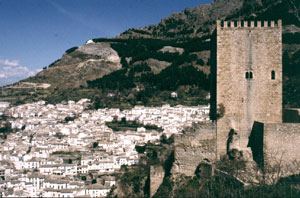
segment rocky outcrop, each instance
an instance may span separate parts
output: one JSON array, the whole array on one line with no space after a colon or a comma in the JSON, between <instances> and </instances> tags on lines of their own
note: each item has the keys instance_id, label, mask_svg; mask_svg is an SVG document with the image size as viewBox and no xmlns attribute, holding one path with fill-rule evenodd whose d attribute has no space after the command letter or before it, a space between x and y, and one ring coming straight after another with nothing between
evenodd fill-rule
<instances>
[{"instance_id":1,"label":"rocky outcrop","mask_svg":"<svg viewBox=\"0 0 300 198\"><path fill-rule=\"evenodd\" d=\"M149 60L148 58L145 62L145 64L147 64L151 69L154 74L157 74L161 72L162 70L171 65L171 63L165 61L161 61L151 58Z\"/></svg>"},{"instance_id":2,"label":"rocky outcrop","mask_svg":"<svg viewBox=\"0 0 300 198\"><path fill-rule=\"evenodd\" d=\"M168 46L164 46L163 48L159 50L159 52L163 52L164 53L168 52L169 53L179 53L177 54L182 55L184 51L184 50L185 49L176 47Z\"/></svg>"},{"instance_id":3,"label":"rocky outcrop","mask_svg":"<svg viewBox=\"0 0 300 198\"><path fill-rule=\"evenodd\" d=\"M120 63L120 58L115 50L111 48L109 43L91 43L79 47L77 50L78 51L87 54L91 55L96 56L105 61L107 61L115 63Z\"/></svg>"},{"instance_id":4,"label":"rocky outcrop","mask_svg":"<svg viewBox=\"0 0 300 198\"><path fill-rule=\"evenodd\" d=\"M120 58L117 52L111 48L109 43L91 43L79 47L72 52L64 54L61 59L47 69L45 69L40 72L34 77L30 78L30 82L42 82L46 83L51 84L51 87L60 87L64 85L63 87L74 87L85 86L87 80L93 80L101 77L114 71L121 69Z\"/></svg>"}]
</instances>

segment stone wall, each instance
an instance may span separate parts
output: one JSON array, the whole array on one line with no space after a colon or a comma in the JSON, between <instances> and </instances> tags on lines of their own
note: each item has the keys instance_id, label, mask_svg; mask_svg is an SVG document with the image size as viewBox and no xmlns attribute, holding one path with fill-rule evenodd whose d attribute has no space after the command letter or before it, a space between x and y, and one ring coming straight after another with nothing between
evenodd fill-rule
<instances>
[{"instance_id":1,"label":"stone wall","mask_svg":"<svg viewBox=\"0 0 300 198\"><path fill-rule=\"evenodd\" d=\"M256 121L267 123L282 123L282 40L281 36L282 28L280 20L276 23L273 21L269 22L251 21L250 23L238 21L238 22L217 21L216 45L217 49L216 58L216 94L216 108L223 106L225 111L223 117L219 118L217 122L217 152L219 156L227 153L226 144L230 130L232 129L238 133L240 138L239 142L241 149L246 148L253 123Z\"/></svg>"},{"instance_id":2,"label":"stone wall","mask_svg":"<svg viewBox=\"0 0 300 198\"><path fill-rule=\"evenodd\" d=\"M184 134L175 136L174 140L175 144L174 155L174 161L173 166L171 171L173 175L178 174L184 174L188 176L192 176L195 175L195 171L200 162L214 162L216 158L216 126L214 122L203 122L205 123L194 124L193 127L184 130Z\"/></svg>"},{"instance_id":3,"label":"stone wall","mask_svg":"<svg viewBox=\"0 0 300 198\"><path fill-rule=\"evenodd\" d=\"M272 164L281 161L283 165L286 164L286 165L291 164L296 160L300 160L299 143L300 145L300 124L288 123L281 124L265 123L264 126L264 143L263 147L265 164Z\"/></svg>"},{"instance_id":4,"label":"stone wall","mask_svg":"<svg viewBox=\"0 0 300 198\"><path fill-rule=\"evenodd\" d=\"M249 141L249 146L251 147L253 154L253 158L255 155L253 151L256 150L256 152L261 154L260 160L264 163L260 165L266 170L280 166L283 172L289 172L289 168L293 168L293 171L297 171L295 168L299 169L299 167L292 167L293 165L300 166L295 162L300 162L300 154L299 150L300 138L300 124L290 123L261 123L255 122Z\"/></svg>"},{"instance_id":5,"label":"stone wall","mask_svg":"<svg viewBox=\"0 0 300 198\"><path fill-rule=\"evenodd\" d=\"M162 184L165 173L163 167L158 165L159 166L150 166L150 197L152 197L157 191L160 185Z\"/></svg>"}]
</instances>

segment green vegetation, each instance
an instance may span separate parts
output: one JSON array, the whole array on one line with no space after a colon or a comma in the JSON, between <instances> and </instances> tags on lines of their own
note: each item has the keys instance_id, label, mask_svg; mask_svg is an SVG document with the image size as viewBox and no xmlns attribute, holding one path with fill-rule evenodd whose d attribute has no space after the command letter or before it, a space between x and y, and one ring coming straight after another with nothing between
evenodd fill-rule
<instances>
[{"instance_id":1,"label":"green vegetation","mask_svg":"<svg viewBox=\"0 0 300 198\"><path fill-rule=\"evenodd\" d=\"M54 64L55 64L61 60L62 59L58 59L56 60L49 65L48 68L54 66Z\"/></svg>"},{"instance_id":2,"label":"green vegetation","mask_svg":"<svg viewBox=\"0 0 300 198\"><path fill-rule=\"evenodd\" d=\"M178 177L174 180L169 177L165 177L163 182L154 197L175 197L181 198L188 197L192 198L205 197L211 198L220 197L238 197L242 198L255 197L265 197L269 198L278 197L300 197L299 183L300 185L300 176L296 175L286 178L280 179L276 184L272 185L268 185L262 181L259 185L248 186L246 189L241 182L233 177L233 176L237 170L246 170L245 164L246 162L242 160L230 160L227 158L225 158L218 162L214 165L220 170L216 170L214 175L209 178L201 177L201 175L197 175L193 177L190 177L182 175Z\"/></svg>"},{"instance_id":3,"label":"green vegetation","mask_svg":"<svg viewBox=\"0 0 300 198\"><path fill-rule=\"evenodd\" d=\"M130 130L135 131L140 127L144 127L145 129L152 130L162 131L162 128L158 127L154 125L145 125L138 123L135 121L126 121L126 119L122 119L122 121L118 121L106 122L106 125L110 128L114 130L112 131L121 131Z\"/></svg>"},{"instance_id":4,"label":"green vegetation","mask_svg":"<svg viewBox=\"0 0 300 198\"><path fill-rule=\"evenodd\" d=\"M2 126L2 123L0 122L0 138L5 139L6 139L8 134L12 133L13 131L11 124L11 122L10 124L7 120ZM7 119L6 118L3 114L1 117L2 117L2 120L0 118L0 121L2 121L3 119L3 121Z\"/></svg>"},{"instance_id":5,"label":"green vegetation","mask_svg":"<svg viewBox=\"0 0 300 198\"><path fill-rule=\"evenodd\" d=\"M144 183L147 177L147 171L145 171L145 167L143 166L139 166L135 167L131 167L123 174L121 178L121 182L124 186L124 189L128 189L132 188L132 196L139 197L138 195L142 192L144 191Z\"/></svg>"},{"instance_id":6,"label":"green vegetation","mask_svg":"<svg viewBox=\"0 0 300 198\"><path fill-rule=\"evenodd\" d=\"M299 50L293 54L288 54L286 51L283 55L283 104L287 106L298 107L300 107L300 100L299 102L300 94L300 66L299 68L300 60L300 50Z\"/></svg>"},{"instance_id":7,"label":"green vegetation","mask_svg":"<svg viewBox=\"0 0 300 198\"><path fill-rule=\"evenodd\" d=\"M55 151L57 152L53 152L52 155L72 155L73 153L73 152L59 151Z\"/></svg>"},{"instance_id":8,"label":"green vegetation","mask_svg":"<svg viewBox=\"0 0 300 198\"><path fill-rule=\"evenodd\" d=\"M265 0L266 1L261 1L262 4L260 4L256 1L244 1L242 8L237 12L230 16L226 16L226 20L235 19L239 18L241 16L245 16L243 20L257 20L268 21L282 19L283 21L283 25L288 25L293 24L299 26L300 26L300 22L295 13L291 12L291 10L293 10L297 12L296 8L290 3L294 0L285 0L279 1L271 6L270 7L270 3L273 1L269 1ZM262 12L262 8L264 9Z\"/></svg>"},{"instance_id":9,"label":"green vegetation","mask_svg":"<svg viewBox=\"0 0 300 198\"><path fill-rule=\"evenodd\" d=\"M136 87L143 87L139 91L134 88L127 89L125 88L131 87L132 82L125 80L124 79L123 83L116 81L116 82L105 80L106 78L101 79L97 82L105 82L103 83L92 84L96 82L88 82L89 88L91 90L99 90L96 94L92 99L95 109L102 108L110 107L123 108L121 107L128 108L135 105L156 106L160 106L164 104L169 104L173 106L178 104L183 105L191 106L207 104L208 102L205 98L208 92L200 87L200 88L196 85L186 85L186 82L193 82L193 78L185 78L187 79L180 78L176 79L176 74L169 78L167 72L163 74L166 76L166 83L164 83L163 79L156 81L157 77L151 73L142 74L140 77L135 78L134 83ZM178 98L171 98L171 92L175 90L178 94ZM200 72L198 73L196 72L189 76L191 77L196 77L199 73L201 77L202 76ZM104 88L106 85L110 87L117 87L116 90ZM199 85L202 79L197 79L194 83ZM209 84L209 80L207 79L202 80L207 83L205 89ZM181 69L175 69L174 73L180 73ZM108 76L111 79L116 77ZM128 77L124 76L123 77L128 79ZM188 76L187 74L181 76ZM109 96L111 92L113 95ZM114 75L112 72L112 76Z\"/></svg>"},{"instance_id":10,"label":"green vegetation","mask_svg":"<svg viewBox=\"0 0 300 198\"><path fill-rule=\"evenodd\" d=\"M153 82L156 82L160 90L177 90L179 86L184 85L194 85L204 90L209 90L209 81L205 74L201 71L199 71L195 68L193 66L179 67L175 65L174 65L165 69L153 79L146 78L144 79L149 81L145 81L149 84Z\"/></svg>"},{"instance_id":11,"label":"green vegetation","mask_svg":"<svg viewBox=\"0 0 300 198\"><path fill-rule=\"evenodd\" d=\"M77 49L79 48L77 47L73 47L65 51L65 53L69 54L73 52Z\"/></svg>"},{"instance_id":12,"label":"green vegetation","mask_svg":"<svg viewBox=\"0 0 300 198\"><path fill-rule=\"evenodd\" d=\"M295 32L297 33L292 33L284 34L282 35L282 39L283 43L292 44L300 44L300 32Z\"/></svg>"},{"instance_id":13,"label":"green vegetation","mask_svg":"<svg viewBox=\"0 0 300 198\"><path fill-rule=\"evenodd\" d=\"M104 76L104 77L91 81L87 81L89 87L92 88L97 88L114 90L118 90L122 91L123 89L127 89L135 87L133 80L133 76L126 76L127 69L121 69Z\"/></svg>"},{"instance_id":14,"label":"green vegetation","mask_svg":"<svg viewBox=\"0 0 300 198\"><path fill-rule=\"evenodd\" d=\"M276 197L300 197L300 192L299 188L300 180L300 175L294 175L286 178L282 178L276 183L272 185L268 185L264 182L263 177L256 176L256 179L261 182L254 185L246 186L238 179L234 176L248 171L247 162L242 158L237 158L231 159L226 155L214 164L215 169L212 175L210 175L198 170L199 166L197 168L193 177L181 175L174 177L171 176L171 168L174 162L174 150L172 137L168 139L162 137L160 146L149 143L144 146L135 146L141 157L139 164L132 167L122 167L121 173L118 177L118 189L124 192L123 196L128 197L148 197L150 191L149 187L150 183L149 176L149 170L151 165L160 165L164 167L165 175L162 183L153 197L166 197L183 198L188 197L192 198L205 197L211 198L220 197L238 197L242 198L255 197L265 197L269 198ZM109 197L114 197L112 191ZM163 143L167 140L168 144ZM248 174L253 174L249 172Z\"/></svg>"},{"instance_id":15,"label":"green vegetation","mask_svg":"<svg viewBox=\"0 0 300 198\"><path fill-rule=\"evenodd\" d=\"M122 69L111 73L101 78L91 81L87 81L89 88L96 88L116 90L122 91L122 90L136 87L137 84L142 84L147 87L149 92L168 90L174 91L178 89L181 85L187 85L196 86L204 90L209 90L209 81L207 77L203 72L198 70L192 66L179 67L175 65L170 66L163 70L157 75L149 72L150 68L146 65L140 65L129 70L125 69ZM135 73L142 73L141 76L135 77Z\"/></svg>"},{"instance_id":16,"label":"green vegetation","mask_svg":"<svg viewBox=\"0 0 300 198\"><path fill-rule=\"evenodd\" d=\"M147 29L131 29L123 33L125 38L97 38L92 40L95 42L105 42L110 44L113 49L117 51L121 59L122 69L95 80L86 83L76 79L78 83L74 83L78 88L57 83L61 77L67 79L71 74L67 69L59 73L64 73L64 77L51 68L48 72L45 66L42 74L51 74L49 75L39 75L25 80L31 82L50 83L53 87L47 90L41 91L25 91L21 93L19 90L8 90L13 92L13 98L12 104L19 104L41 100L45 100L50 103L56 103L65 100L77 100L83 97L87 97L93 100L94 104L94 108L117 107L124 108L129 108L136 105L159 106L168 103L172 105L182 104L183 105L192 105L207 104L205 97L210 87L209 72L207 67L198 67L201 66L209 66L211 61L206 61L208 57L198 52L213 49L210 40L214 22L211 17L204 21L203 26L199 27L198 25L194 24L193 17L186 20L174 16L165 21L165 25L161 24ZM226 19L259 20L273 20L282 19L283 25L291 25L300 26L299 20L297 19L295 11L297 11L289 0L283 0L275 4L264 1L260 3L248 1L244 1L241 10L236 10L231 16L227 16ZM297 46L283 45L284 52L283 63L283 102L285 106L300 107L300 91L299 50L297 53ZM171 63L171 67L165 68L159 73L154 74L151 70L150 66L145 64L146 60L150 58ZM300 32L294 33L284 33L282 37L284 44L299 44L300 38ZM95 57L76 51L77 47L72 47L65 52L80 61L84 61ZM175 53L159 52L165 46L170 46L184 48L184 54ZM135 33L147 36L158 35L162 37L144 38L134 38ZM170 92L175 91L178 93L178 98L170 98ZM60 58L48 66L51 67L56 64L62 65L64 61L60 64L59 64ZM191 37L195 32L204 37ZM70 85L74 81L74 77L69 77ZM115 97L106 97L110 93L114 93ZM186 11L185 14L190 15L190 12ZM130 35L128 40L125 35ZM7 96L10 101L12 98ZM196 16L199 14L195 11Z\"/></svg>"},{"instance_id":17,"label":"green vegetation","mask_svg":"<svg viewBox=\"0 0 300 198\"><path fill-rule=\"evenodd\" d=\"M13 131L11 125L12 124L8 122L4 122L6 123L0 128L0 133L9 133Z\"/></svg>"},{"instance_id":18,"label":"green vegetation","mask_svg":"<svg viewBox=\"0 0 300 198\"><path fill-rule=\"evenodd\" d=\"M154 197L154 198L163 197L170 197L169 194L173 195L172 197L180 198L191 197L189 198L208 197L214 198L217 197L240 197L241 193L240 192L241 188L239 184L225 177L215 177L210 179L206 179L194 177L184 177L184 176L180 178L180 183L172 181L169 179L165 179L162 185L158 190Z\"/></svg>"},{"instance_id":19,"label":"green vegetation","mask_svg":"<svg viewBox=\"0 0 300 198\"><path fill-rule=\"evenodd\" d=\"M167 137L165 134L162 134L160 138L160 142L163 144L167 144L170 145L174 143L174 135L173 135L168 138Z\"/></svg>"},{"instance_id":20,"label":"green vegetation","mask_svg":"<svg viewBox=\"0 0 300 198\"><path fill-rule=\"evenodd\" d=\"M231 181L227 181L222 178L215 177L210 180L205 182L204 184L201 182L203 189L199 188L196 184L200 181L195 179L190 179L188 184L178 191L178 195L185 195L182 193L190 192L194 192L192 197L207 197L239 197L243 198L250 197L264 197L268 198L279 197L300 197L300 192L297 188L297 183L293 182L287 183L280 182L275 185L260 185L256 187L254 186L251 188L245 189ZM178 197L183 197L181 196L175 196ZM198 196L194 195L198 194Z\"/></svg>"},{"instance_id":21,"label":"green vegetation","mask_svg":"<svg viewBox=\"0 0 300 198\"><path fill-rule=\"evenodd\" d=\"M69 116L65 117L64 121L65 119L65 122L74 121L77 117L76 116L72 117Z\"/></svg>"},{"instance_id":22,"label":"green vegetation","mask_svg":"<svg viewBox=\"0 0 300 198\"><path fill-rule=\"evenodd\" d=\"M202 38L197 38L175 39L171 40L161 39L93 39L94 42L110 42L112 47L117 51L121 58L122 69L111 73L95 80L87 81L88 89L99 89L99 94L93 98L95 108L109 107L113 104L123 104L127 103L131 106L138 104L153 106L160 105L167 103L174 105L178 104L187 105L192 105L207 104L205 97L209 89L210 82L209 77L201 70L197 69L194 65L205 65L204 61L193 53L205 50L210 49L210 42L205 41L210 37L204 37ZM157 60L170 62L171 66L163 69L157 74L153 73L149 65L144 62L136 63L138 61L143 61L152 58ZM175 53L159 52L165 46L170 46L184 48L184 54ZM173 91L178 92L178 98L171 98L169 94ZM114 97L107 98L108 93L114 93ZM128 63L125 57L131 57L131 61Z\"/></svg>"},{"instance_id":23,"label":"green vegetation","mask_svg":"<svg viewBox=\"0 0 300 198\"><path fill-rule=\"evenodd\" d=\"M206 50L210 50L210 42L205 40L211 37L204 36L206 37L196 38L174 39L156 39L152 38L146 39L142 38L126 39L109 39L103 38L93 39L94 42L112 42L111 47L118 52L119 56L123 58L124 57L133 57L131 62L135 62L141 60L145 60L149 58L153 58L158 60L172 62L184 62L192 56L188 53ZM184 48L185 54L181 55L181 56L177 53L167 53L157 52L165 46L171 46L175 47Z\"/></svg>"},{"instance_id":24,"label":"green vegetation","mask_svg":"<svg viewBox=\"0 0 300 198\"><path fill-rule=\"evenodd\" d=\"M225 108L223 104L222 103L218 105L217 112L217 116L216 114L217 118L218 119L219 119L223 117L225 113Z\"/></svg>"},{"instance_id":25,"label":"green vegetation","mask_svg":"<svg viewBox=\"0 0 300 198\"><path fill-rule=\"evenodd\" d=\"M169 173L174 160L173 145L171 144L166 144L162 143L157 145L152 143L148 143L143 146L136 146L137 150L140 154L141 157L139 161L139 164L128 167L123 165L120 170L121 174L117 175L118 184L118 188L124 193L122 197L149 197L150 193L149 183L150 181L148 177L149 175L150 166L155 165L160 165L164 167L165 171ZM115 197L114 192L114 188L107 197ZM163 140L169 142L167 143L173 142L173 135L169 139Z\"/></svg>"},{"instance_id":26,"label":"green vegetation","mask_svg":"<svg viewBox=\"0 0 300 198\"><path fill-rule=\"evenodd\" d=\"M147 147L143 146L136 145L135 148L138 153L141 154L145 152L146 148Z\"/></svg>"}]
</instances>

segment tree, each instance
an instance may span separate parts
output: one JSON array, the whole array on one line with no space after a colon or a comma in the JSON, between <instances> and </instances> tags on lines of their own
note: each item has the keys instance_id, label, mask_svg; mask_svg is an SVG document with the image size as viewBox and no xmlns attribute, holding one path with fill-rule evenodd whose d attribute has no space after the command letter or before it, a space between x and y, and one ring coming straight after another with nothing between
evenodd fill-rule
<instances>
[{"instance_id":1,"label":"tree","mask_svg":"<svg viewBox=\"0 0 300 198\"><path fill-rule=\"evenodd\" d=\"M219 119L223 117L225 113L225 105L224 107L223 103L219 104L218 103L217 114L217 119Z\"/></svg>"}]
</instances>

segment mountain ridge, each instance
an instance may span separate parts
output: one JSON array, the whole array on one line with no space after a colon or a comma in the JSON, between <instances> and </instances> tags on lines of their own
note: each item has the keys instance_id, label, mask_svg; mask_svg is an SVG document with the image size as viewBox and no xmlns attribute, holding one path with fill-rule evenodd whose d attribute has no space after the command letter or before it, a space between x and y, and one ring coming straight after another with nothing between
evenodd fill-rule
<instances>
[{"instance_id":1,"label":"mountain ridge","mask_svg":"<svg viewBox=\"0 0 300 198\"><path fill-rule=\"evenodd\" d=\"M192 105L207 103L207 96L209 88L209 73L211 44L210 39L214 30L216 19L227 20L276 20L280 18L283 20L283 47L284 87L284 104L288 106L300 106L296 99L300 96L299 80L300 70L297 66L299 62L300 36L300 26L299 9L293 0L216 0L210 4L200 5L194 8L188 8L181 12L174 13L163 19L156 25L151 25L145 28L132 28L113 38L99 38L89 40L86 44L68 49L60 59L51 64L36 75L9 86L5 86L0 93L0 101L10 101L14 104L43 100L54 103L64 100L79 100L82 96L97 100L101 98L99 107L120 106L129 107L136 104L153 105L160 105L166 103ZM170 93L174 91L178 92L178 98L170 98ZM177 78L176 75L185 75L187 80ZM198 74L194 77L189 72ZM169 51L163 51L169 47ZM47 88L42 84L47 84Z\"/></svg>"},{"instance_id":2,"label":"mountain ridge","mask_svg":"<svg viewBox=\"0 0 300 198\"><path fill-rule=\"evenodd\" d=\"M147 32L145 37L149 39L149 35L156 37L164 37L162 38L181 36L185 37L188 36L200 36L206 35L213 30L216 20L247 20L262 19L262 14L271 8L278 6L284 9L285 13L288 11L290 15L289 19L294 18L291 22L284 21L284 25L297 22L298 27L300 25L299 8L294 8L293 0L230 0L226 1L222 0L216 0L209 4L205 4L197 6L193 8L187 8L182 12L176 12L167 17L162 19L158 25L151 25L145 28L132 28L124 32L116 38L128 38L136 36L144 37L136 33ZM269 16L267 20L276 20L282 18L280 15L271 18ZM189 32L189 28L195 30Z\"/></svg>"}]
</instances>

